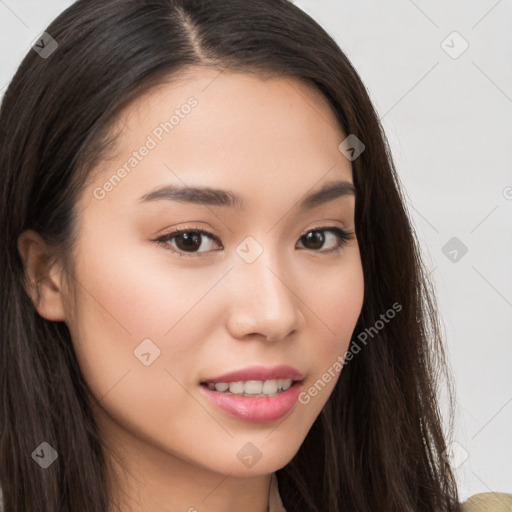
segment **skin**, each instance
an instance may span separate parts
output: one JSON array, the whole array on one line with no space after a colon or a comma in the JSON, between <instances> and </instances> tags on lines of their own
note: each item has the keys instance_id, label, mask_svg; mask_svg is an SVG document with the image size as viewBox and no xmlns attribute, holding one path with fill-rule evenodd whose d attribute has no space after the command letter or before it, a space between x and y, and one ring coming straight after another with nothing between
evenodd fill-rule
<instances>
[{"instance_id":1,"label":"skin","mask_svg":"<svg viewBox=\"0 0 512 512\"><path fill-rule=\"evenodd\" d=\"M78 360L90 390L93 412L106 445L111 477L124 508L131 511L267 511L270 476L293 458L335 386L339 373L306 405L300 403L284 418L259 425L229 417L202 396L199 381L256 364L267 366L287 363L304 373L303 390L310 388L347 349L363 303L363 275L356 235L337 254L325 252L336 247L337 236L324 230L325 244L301 241L301 236L316 227L335 226L354 233L354 195L342 196L301 214L295 206L303 196L338 178L353 183L350 162L337 148L346 137L325 99L310 86L294 78L263 79L255 75L223 72L204 68L190 68L177 79L151 90L122 111L118 126L122 131L113 156L99 164L79 201L78 236L72 271L57 263L45 267L44 255L50 251L38 234L28 230L19 237L18 248L27 266L28 285L39 314L50 320L67 322ZM244 210L160 200L141 204L138 198L165 184L209 186L237 192L246 202ZM96 198L93 191L104 184L146 140L153 130L192 95L199 104L102 199ZM220 239L220 243L203 236L193 257L178 257L171 249L187 248L180 238L160 245L153 240L177 228L204 229ZM160 355L147 367L134 356L134 349L147 337L160 349ZM264 250L250 265L235 250L250 235ZM251 468L242 464L236 454L249 441L263 454ZM113 454L119 454L129 475L123 475Z\"/></svg>"}]
</instances>

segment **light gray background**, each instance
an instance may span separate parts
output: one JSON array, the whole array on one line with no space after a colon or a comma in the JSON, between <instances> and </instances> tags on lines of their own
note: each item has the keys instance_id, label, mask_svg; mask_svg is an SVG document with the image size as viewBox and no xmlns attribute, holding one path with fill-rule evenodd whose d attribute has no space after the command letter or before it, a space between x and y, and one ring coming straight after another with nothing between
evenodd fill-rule
<instances>
[{"instance_id":1,"label":"light gray background","mask_svg":"<svg viewBox=\"0 0 512 512\"><path fill-rule=\"evenodd\" d=\"M512 492L512 345L510 338L512 323L512 171L512 4L510 0L471 1L383 0L295 0L296 4L312 16L333 36L357 69L375 104L390 142L397 168L408 197L408 205L428 266L435 281L449 356L455 380L458 403L455 443L451 454L463 500L473 493L492 491ZM66 0L0 0L0 96L32 43L55 16L73 2ZM442 248L454 236L469 249L465 256L460 252L445 256ZM453 58L464 46L464 39L470 46L458 58Z\"/></svg>"}]
</instances>

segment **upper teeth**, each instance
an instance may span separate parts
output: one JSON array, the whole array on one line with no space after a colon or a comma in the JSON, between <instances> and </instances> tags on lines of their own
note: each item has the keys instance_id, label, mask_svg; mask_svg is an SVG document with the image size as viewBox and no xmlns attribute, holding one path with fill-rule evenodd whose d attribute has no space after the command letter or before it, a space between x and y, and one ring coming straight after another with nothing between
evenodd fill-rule
<instances>
[{"instance_id":1,"label":"upper teeth","mask_svg":"<svg viewBox=\"0 0 512 512\"><path fill-rule=\"evenodd\" d=\"M261 394L270 395L275 394L279 391L284 391L290 388L292 384L292 379L275 379L273 380L260 381L256 380L242 381L226 383L208 383L208 388L214 390L221 392L229 392L234 394L241 395L245 394L250 395L256 395Z\"/></svg>"}]
</instances>

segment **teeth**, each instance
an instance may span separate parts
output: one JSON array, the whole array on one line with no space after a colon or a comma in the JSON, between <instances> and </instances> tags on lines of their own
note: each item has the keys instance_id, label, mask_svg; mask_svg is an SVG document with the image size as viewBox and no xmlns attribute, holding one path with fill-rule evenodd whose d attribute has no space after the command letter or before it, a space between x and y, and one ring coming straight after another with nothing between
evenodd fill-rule
<instances>
[{"instance_id":1,"label":"teeth","mask_svg":"<svg viewBox=\"0 0 512 512\"><path fill-rule=\"evenodd\" d=\"M262 393L263 386L263 382L261 381L247 381L244 383L240 383L243 385L244 393L253 395ZM231 390L231 384L230 386L230 392Z\"/></svg>"},{"instance_id":2,"label":"teeth","mask_svg":"<svg viewBox=\"0 0 512 512\"><path fill-rule=\"evenodd\" d=\"M263 383L262 388L262 393L267 394L276 394L279 387L279 380L268 380Z\"/></svg>"},{"instance_id":3,"label":"teeth","mask_svg":"<svg viewBox=\"0 0 512 512\"><path fill-rule=\"evenodd\" d=\"M231 382L233 383L229 383L229 389L230 393L235 394L243 394L244 392L244 383L242 382Z\"/></svg>"},{"instance_id":4,"label":"teeth","mask_svg":"<svg viewBox=\"0 0 512 512\"><path fill-rule=\"evenodd\" d=\"M273 380L259 381L257 380L241 381L226 383L210 383L207 385L209 389L233 394L249 396L262 395L274 395L290 388L293 381L290 379L275 379Z\"/></svg>"},{"instance_id":5,"label":"teeth","mask_svg":"<svg viewBox=\"0 0 512 512\"><path fill-rule=\"evenodd\" d=\"M216 389L217 391L224 392L228 390L229 388L229 384L227 383L220 383L213 385L214 386L210 389Z\"/></svg>"}]
</instances>

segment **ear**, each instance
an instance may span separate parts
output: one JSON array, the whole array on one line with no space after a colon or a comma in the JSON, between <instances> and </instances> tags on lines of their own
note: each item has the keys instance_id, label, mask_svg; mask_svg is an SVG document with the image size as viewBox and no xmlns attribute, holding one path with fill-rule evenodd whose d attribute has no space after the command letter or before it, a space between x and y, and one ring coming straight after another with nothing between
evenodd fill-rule
<instances>
[{"instance_id":1,"label":"ear","mask_svg":"<svg viewBox=\"0 0 512 512\"><path fill-rule=\"evenodd\" d=\"M62 279L63 275L62 270L56 264L50 265L50 257L51 253L46 243L38 233L32 230L26 230L19 236L17 245L19 253L24 264L25 274L25 285L27 292L31 298L39 315L48 320L55 321L63 321L65 318L65 313L63 305L62 288Z\"/></svg>"}]
</instances>

